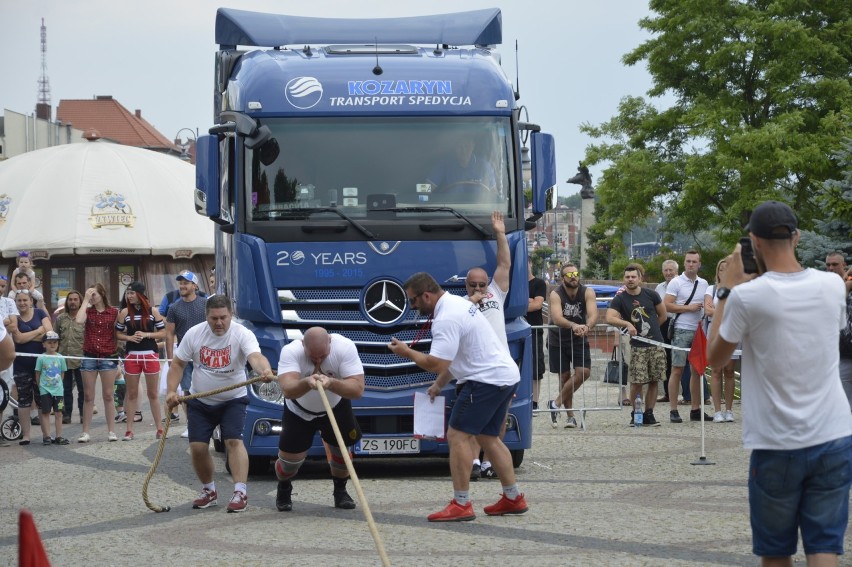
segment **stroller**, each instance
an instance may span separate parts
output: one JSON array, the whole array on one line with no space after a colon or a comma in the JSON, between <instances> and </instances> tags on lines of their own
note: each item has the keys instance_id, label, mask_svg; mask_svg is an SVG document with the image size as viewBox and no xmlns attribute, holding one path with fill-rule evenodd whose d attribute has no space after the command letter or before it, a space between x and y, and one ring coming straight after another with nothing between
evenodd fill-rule
<instances>
[{"instance_id":1,"label":"stroller","mask_svg":"<svg viewBox=\"0 0 852 567\"><path fill-rule=\"evenodd\" d=\"M18 406L17 401L11 398L8 387L4 380L0 379L0 414L8 406L13 407L13 414L0 422L0 437L8 441L14 441L22 438L22 431L17 412Z\"/></svg>"}]
</instances>

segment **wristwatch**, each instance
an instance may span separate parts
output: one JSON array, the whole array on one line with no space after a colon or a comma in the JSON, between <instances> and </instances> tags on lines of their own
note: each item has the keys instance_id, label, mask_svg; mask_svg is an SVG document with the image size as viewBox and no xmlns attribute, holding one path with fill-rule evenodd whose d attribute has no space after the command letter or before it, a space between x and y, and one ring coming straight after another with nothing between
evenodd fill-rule
<instances>
[{"instance_id":1,"label":"wristwatch","mask_svg":"<svg viewBox=\"0 0 852 567\"><path fill-rule=\"evenodd\" d=\"M731 292L731 289L726 287L719 287L716 292L716 298L721 300L727 298Z\"/></svg>"}]
</instances>

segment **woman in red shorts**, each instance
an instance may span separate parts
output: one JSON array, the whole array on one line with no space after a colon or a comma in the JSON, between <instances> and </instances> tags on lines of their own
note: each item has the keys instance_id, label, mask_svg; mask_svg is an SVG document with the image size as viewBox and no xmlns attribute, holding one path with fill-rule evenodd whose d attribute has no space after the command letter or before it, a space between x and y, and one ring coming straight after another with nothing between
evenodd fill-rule
<instances>
[{"instance_id":1,"label":"woman in red shorts","mask_svg":"<svg viewBox=\"0 0 852 567\"><path fill-rule=\"evenodd\" d=\"M158 394L160 374L159 349L156 341L165 339L165 321L156 309L152 309L149 301L144 293L146 289L143 283L136 281L129 284L125 292L126 307L120 313L116 322L117 338L126 342L126 356L124 360L124 371L126 383L125 409L127 416L127 429L123 441L131 441L134 437L132 429L134 420L129 417L135 415L138 405L139 383L141 374L145 375L146 389L151 411L157 430L156 439L161 438L162 431L159 427L161 416Z\"/></svg>"}]
</instances>

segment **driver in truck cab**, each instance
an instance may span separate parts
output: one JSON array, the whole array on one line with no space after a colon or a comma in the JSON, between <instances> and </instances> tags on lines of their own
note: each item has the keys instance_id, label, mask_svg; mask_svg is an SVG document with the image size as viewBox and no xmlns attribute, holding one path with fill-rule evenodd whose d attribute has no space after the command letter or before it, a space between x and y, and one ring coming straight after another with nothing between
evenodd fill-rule
<instances>
[{"instance_id":1,"label":"driver in truck cab","mask_svg":"<svg viewBox=\"0 0 852 567\"><path fill-rule=\"evenodd\" d=\"M490 163L474 151L476 144L473 137L469 136L459 140L453 152L447 155L442 162L435 165L429 174L427 180L432 186L433 192L449 195L461 195L484 191L496 194L496 179L494 171Z\"/></svg>"}]
</instances>

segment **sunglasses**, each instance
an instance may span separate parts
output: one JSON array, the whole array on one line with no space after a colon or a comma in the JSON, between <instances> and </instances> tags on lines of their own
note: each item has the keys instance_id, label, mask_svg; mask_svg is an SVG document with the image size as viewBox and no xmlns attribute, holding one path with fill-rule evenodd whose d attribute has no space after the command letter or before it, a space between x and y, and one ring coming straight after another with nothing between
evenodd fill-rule
<instances>
[{"instance_id":1,"label":"sunglasses","mask_svg":"<svg viewBox=\"0 0 852 567\"><path fill-rule=\"evenodd\" d=\"M422 292L418 294L408 298L408 300L409 306L413 307L418 298L426 292Z\"/></svg>"},{"instance_id":2,"label":"sunglasses","mask_svg":"<svg viewBox=\"0 0 852 567\"><path fill-rule=\"evenodd\" d=\"M561 276L564 278L569 278L576 277L580 276L578 271L573 271L571 272L566 272Z\"/></svg>"}]
</instances>

